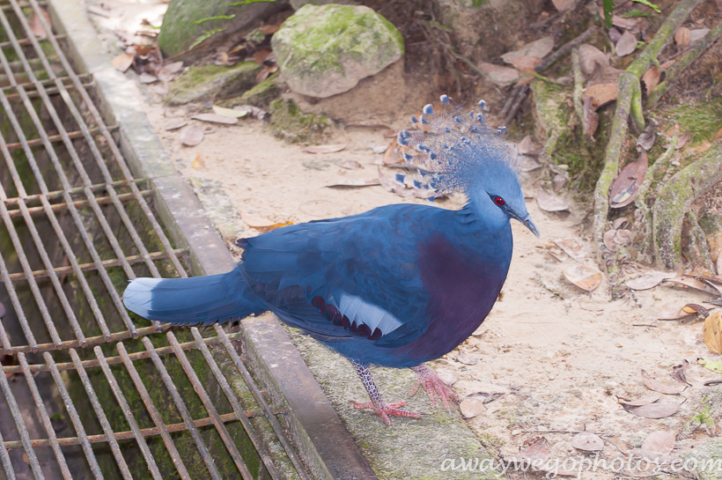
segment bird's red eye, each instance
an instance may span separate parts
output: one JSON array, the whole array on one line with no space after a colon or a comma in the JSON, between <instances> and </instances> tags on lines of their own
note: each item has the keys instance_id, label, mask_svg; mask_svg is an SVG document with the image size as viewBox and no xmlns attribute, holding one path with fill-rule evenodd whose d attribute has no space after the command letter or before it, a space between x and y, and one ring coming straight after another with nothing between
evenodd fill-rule
<instances>
[{"instance_id":1,"label":"bird's red eye","mask_svg":"<svg viewBox=\"0 0 722 480\"><path fill-rule=\"evenodd\" d=\"M494 197L493 200L496 205L500 207L505 205L505 201L503 198L496 196L498 197Z\"/></svg>"}]
</instances>

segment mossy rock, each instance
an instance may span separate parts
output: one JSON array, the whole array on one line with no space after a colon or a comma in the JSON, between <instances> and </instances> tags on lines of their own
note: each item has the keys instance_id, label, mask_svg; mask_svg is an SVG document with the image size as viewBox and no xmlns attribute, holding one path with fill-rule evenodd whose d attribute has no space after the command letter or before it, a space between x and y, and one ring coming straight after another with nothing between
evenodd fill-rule
<instances>
[{"instance_id":1,"label":"mossy rock","mask_svg":"<svg viewBox=\"0 0 722 480\"><path fill-rule=\"evenodd\" d=\"M272 130L275 136L290 143L306 142L311 143L319 143L324 139L328 129L332 124L331 120L327 117L304 112L291 100L279 99L271 103L270 108L271 117L270 122Z\"/></svg>"},{"instance_id":2,"label":"mossy rock","mask_svg":"<svg viewBox=\"0 0 722 480\"><path fill-rule=\"evenodd\" d=\"M180 75L172 84L163 101L170 105L180 105L185 103L212 100L219 98L226 98L239 92L253 88L256 82L256 75L262 67L254 62L242 62L232 67L211 65L201 66L191 66Z\"/></svg>"},{"instance_id":3,"label":"mossy rock","mask_svg":"<svg viewBox=\"0 0 722 480\"><path fill-rule=\"evenodd\" d=\"M361 6L331 5L320 6L306 5L285 21L272 40L273 49L277 56L283 78L294 92L317 98L324 98L345 92L356 86L361 79L374 75L401 58L404 52L404 42L401 34L389 21L369 8Z\"/></svg>"},{"instance_id":4,"label":"mossy rock","mask_svg":"<svg viewBox=\"0 0 722 480\"><path fill-rule=\"evenodd\" d=\"M257 107L264 108L268 106L281 95L282 85L278 71L262 82L256 85L242 94L241 96L232 99L226 104L230 107L238 105L252 105Z\"/></svg>"},{"instance_id":5,"label":"mossy rock","mask_svg":"<svg viewBox=\"0 0 722 480\"><path fill-rule=\"evenodd\" d=\"M298 10L304 6L309 4L312 5L342 4L349 4L353 3L353 0L290 0L290 3L294 10Z\"/></svg>"},{"instance_id":6,"label":"mossy rock","mask_svg":"<svg viewBox=\"0 0 722 480\"><path fill-rule=\"evenodd\" d=\"M257 2L244 5L233 5L240 3L236 0L171 0L164 17L158 41L159 47L166 57L177 55L189 50L194 44L209 40L215 36L226 35L249 27L257 19L264 18L285 6L283 2L277 2L273 0Z\"/></svg>"}]
</instances>

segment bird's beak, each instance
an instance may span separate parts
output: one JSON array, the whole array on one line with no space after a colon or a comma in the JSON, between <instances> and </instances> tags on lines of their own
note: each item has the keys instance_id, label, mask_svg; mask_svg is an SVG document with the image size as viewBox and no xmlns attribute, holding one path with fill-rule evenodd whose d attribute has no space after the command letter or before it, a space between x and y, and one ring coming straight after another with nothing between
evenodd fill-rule
<instances>
[{"instance_id":1,"label":"bird's beak","mask_svg":"<svg viewBox=\"0 0 722 480\"><path fill-rule=\"evenodd\" d=\"M540 234L537 228L534 223L533 223L529 217L526 218L526 219L521 222L532 232L532 233L538 237L540 237Z\"/></svg>"}]
</instances>

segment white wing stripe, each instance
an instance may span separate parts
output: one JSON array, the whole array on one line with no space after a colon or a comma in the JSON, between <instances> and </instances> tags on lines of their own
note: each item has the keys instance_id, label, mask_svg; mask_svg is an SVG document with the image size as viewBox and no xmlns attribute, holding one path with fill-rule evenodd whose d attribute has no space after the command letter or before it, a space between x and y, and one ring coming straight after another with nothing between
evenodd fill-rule
<instances>
[{"instance_id":1,"label":"white wing stripe","mask_svg":"<svg viewBox=\"0 0 722 480\"><path fill-rule=\"evenodd\" d=\"M348 317L352 322L355 320L357 324L362 323L366 324L372 332L378 327L384 336L385 335L395 330L404 324L401 321L385 310L378 306L368 302L357 296L348 294L341 294L338 307L340 312Z\"/></svg>"}]
</instances>

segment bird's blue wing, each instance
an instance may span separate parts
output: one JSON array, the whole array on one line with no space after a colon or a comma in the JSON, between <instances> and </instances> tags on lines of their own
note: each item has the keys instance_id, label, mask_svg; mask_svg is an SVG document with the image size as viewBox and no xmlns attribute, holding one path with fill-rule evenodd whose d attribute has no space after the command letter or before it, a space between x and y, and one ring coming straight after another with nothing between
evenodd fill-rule
<instances>
[{"instance_id":1,"label":"bird's blue wing","mask_svg":"<svg viewBox=\"0 0 722 480\"><path fill-rule=\"evenodd\" d=\"M419 243L437 228L443 209L414 205L392 205L352 217L314 222L282 228L257 237L242 240L239 244L245 248L241 268L254 292L283 320L326 340L365 337L381 346L398 346L409 342L423 333L428 326L428 299L422 283L417 261Z\"/></svg>"}]
</instances>

